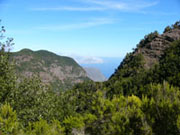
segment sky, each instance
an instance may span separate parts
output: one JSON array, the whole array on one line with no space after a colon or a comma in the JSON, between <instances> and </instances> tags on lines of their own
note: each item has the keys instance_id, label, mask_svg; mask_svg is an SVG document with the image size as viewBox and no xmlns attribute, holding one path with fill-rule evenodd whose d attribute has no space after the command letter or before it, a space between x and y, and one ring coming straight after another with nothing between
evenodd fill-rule
<instances>
[{"instance_id":1,"label":"sky","mask_svg":"<svg viewBox=\"0 0 180 135\"><path fill-rule=\"evenodd\" d=\"M105 58L123 58L127 53L132 51L132 48L135 48L139 41L147 34L156 30L160 33L162 33L165 27L173 24L180 19L180 0L0 0L0 18L7 31L6 36L14 38L14 44L12 51L18 51L24 48L28 48L34 50L48 50L58 54L72 57L77 60L81 64L102 64L106 61Z\"/></svg>"}]
</instances>

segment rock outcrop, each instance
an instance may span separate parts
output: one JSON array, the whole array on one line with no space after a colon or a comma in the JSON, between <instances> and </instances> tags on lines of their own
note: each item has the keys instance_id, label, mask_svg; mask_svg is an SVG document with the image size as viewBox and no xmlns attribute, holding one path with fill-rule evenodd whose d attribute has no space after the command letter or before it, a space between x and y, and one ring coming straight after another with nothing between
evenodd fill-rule
<instances>
[{"instance_id":1,"label":"rock outcrop","mask_svg":"<svg viewBox=\"0 0 180 135\"><path fill-rule=\"evenodd\" d=\"M172 29L170 31L166 32L161 35L155 35L157 36L152 39L153 40L147 43L142 47L137 48L134 53L134 55L141 53L144 57L145 61L145 67L148 68L152 67L154 64L158 62L160 58L163 54L164 50L168 48L173 41L178 40L180 39L180 28L176 28Z\"/></svg>"},{"instance_id":2,"label":"rock outcrop","mask_svg":"<svg viewBox=\"0 0 180 135\"><path fill-rule=\"evenodd\" d=\"M156 31L145 36L144 39L142 39L132 53L130 53L127 55L126 56L115 72L110 78L111 81L113 77L118 78L119 76L128 77L134 74L134 71L139 72L137 68L138 68L141 70L142 68L147 69L149 69L153 67L154 65L159 63L159 61L162 57L166 49L170 47L172 42L178 40L180 40L180 22L176 22L175 24L170 27L169 26L165 28L163 34L160 34ZM124 74L122 76L122 72L123 70ZM137 61L139 61L138 65L137 62ZM136 65L133 64L137 63L136 64Z\"/></svg>"}]
</instances>

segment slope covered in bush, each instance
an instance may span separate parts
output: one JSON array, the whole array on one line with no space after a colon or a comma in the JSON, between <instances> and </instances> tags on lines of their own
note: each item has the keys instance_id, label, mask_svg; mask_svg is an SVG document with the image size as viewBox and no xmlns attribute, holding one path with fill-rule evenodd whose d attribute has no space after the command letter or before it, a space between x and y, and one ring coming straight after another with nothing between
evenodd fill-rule
<instances>
[{"instance_id":1,"label":"slope covered in bush","mask_svg":"<svg viewBox=\"0 0 180 135\"><path fill-rule=\"evenodd\" d=\"M169 42L168 47L164 49L161 55L153 65L147 68L146 65L147 56L143 53L137 53L138 48L142 50L147 45L138 46L135 52L128 54L124 60L110 80L104 83L94 83L90 81L82 84L78 84L72 89L64 92L56 93L52 91L50 87L42 83L38 77L27 78L21 81L17 81L13 70L13 66L9 62L9 58L6 44L1 43L0 60L0 94L1 92L0 99L0 134L23 135L64 135L62 134L71 135L83 134L98 135L172 135L179 135L180 131L180 49L180 42L177 38L177 40ZM173 27L165 30L165 33L179 29L179 23L176 23ZM156 40L156 36L150 35L150 39L142 42L149 44Z\"/></svg>"}]
</instances>

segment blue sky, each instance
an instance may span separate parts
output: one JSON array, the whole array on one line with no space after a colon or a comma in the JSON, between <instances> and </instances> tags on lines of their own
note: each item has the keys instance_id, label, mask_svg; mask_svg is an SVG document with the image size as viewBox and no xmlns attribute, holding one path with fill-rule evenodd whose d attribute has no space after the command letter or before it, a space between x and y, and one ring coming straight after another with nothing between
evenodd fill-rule
<instances>
[{"instance_id":1,"label":"blue sky","mask_svg":"<svg viewBox=\"0 0 180 135\"><path fill-rule=\"evenodd\" d=\"M126 53L131 51L145 35L156 30L162 33L165 27L174 23L180 19L180 0L0 0L0 19L2 19L2 24L5 25L7 31L6 35L14 38L15 45L13 51L17 51L23 48L29 48L33 50L37 50L42 49L51 51L61 55L68 55L78 60L82 64L94 63L100 64L104 62L103 58L108 57L113 57L120 58L124 57Z\"/></svg>"}]
</instances>

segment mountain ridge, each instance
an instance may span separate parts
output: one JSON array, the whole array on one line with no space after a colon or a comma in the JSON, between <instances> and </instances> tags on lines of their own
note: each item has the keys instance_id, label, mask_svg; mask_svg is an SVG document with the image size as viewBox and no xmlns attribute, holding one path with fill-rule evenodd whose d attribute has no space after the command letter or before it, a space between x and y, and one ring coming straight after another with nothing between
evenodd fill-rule
<instances>
[{"instance_id":1,"label":"mountain ridge","mask_svg":"<svg viewBox=\"0 0 180 135\"><path fill-rule=\"evenodd\" d=\"M131 60L137 57L139 57L139 59L142 59L144 71L145 70L152 68L155 64L158 64L160 59L164 53L165 50L170 47L170 46L172 42L180 39L180 22L176 22L175 24L170 27L171 26L167 26L164 31L163 34L160 34L156 31L151 33L147 35L137 44L137 48L133 50L133 52L127 54L126 56L113 74L111 75L110 80L115 76L117 75L119 71L125 67L125 65L129 66L131 65L128 65Z\"/></svg>"},{"instance_id":2,"label":"mountain ridge","mask_svg":"<svg viewBox=\"0 0 180 135\"><path fill-rule=\"evenodd\" d=\"M52 89L58 90L59 88L64 90L72 88L76 83L80 83L86 80L89 80L85 71L75 60L69 57L64 56L60 56L49 51L43 50L33 51L29 49L23 49L19 51L11 53L9 58L13 61L14 59L16 72L19 78L32 76L34 74L35 74L39 75L43 82L49 84L54 88Z\"/></svg>"}]
</instances>

